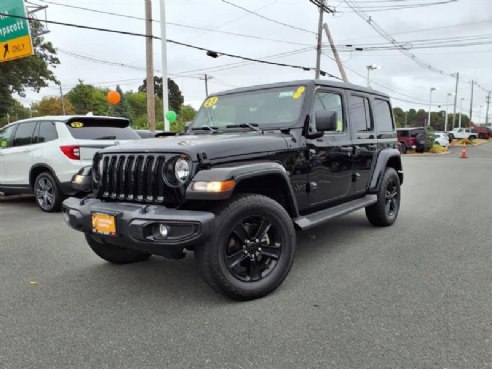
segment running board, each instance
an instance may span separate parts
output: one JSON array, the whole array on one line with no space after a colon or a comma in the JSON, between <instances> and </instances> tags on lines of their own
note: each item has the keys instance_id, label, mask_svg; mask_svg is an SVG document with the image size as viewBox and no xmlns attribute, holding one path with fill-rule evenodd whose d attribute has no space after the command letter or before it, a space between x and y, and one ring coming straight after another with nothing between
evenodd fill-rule
<instances>
[{"instance_id":1,"label":"running board","mask_svg":"<svg viewBox=\"0 0 492 369\"><path fill-rule=\"evenodd\" d=\"M304 216L299 217L294 219L294 224L300 228L301 230L305 230L321 224L331 219L341 216L368 206L377 203L377 195L366 195L365 197L356 199L346 203L333 207L326 209Z\"/></svg>"}]
</instances>

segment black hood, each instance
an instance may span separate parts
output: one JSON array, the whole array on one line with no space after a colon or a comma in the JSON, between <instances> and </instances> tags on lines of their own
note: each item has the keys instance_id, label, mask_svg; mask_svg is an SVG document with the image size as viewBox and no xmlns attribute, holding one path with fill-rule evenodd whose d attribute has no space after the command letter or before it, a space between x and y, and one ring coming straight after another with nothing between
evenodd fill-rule
<instances>
[{"instance_id":1,"label":"black hood","mask_svg":"<svg viewBox=\"0 0 492 369\"><path fill-rule=\"evenodd\" d=\"M166 152L187 154L195 160L198 153L205 153L209 160L259 153L281 151L287 149L287 143L286 139L291 136L278 132L271 132L239 132L220 134L208 134L176 136L130 141L120 145L107 148L101 151L103 153L121 153L125 152L136 153Z\"/></svg>"}]
</instances>

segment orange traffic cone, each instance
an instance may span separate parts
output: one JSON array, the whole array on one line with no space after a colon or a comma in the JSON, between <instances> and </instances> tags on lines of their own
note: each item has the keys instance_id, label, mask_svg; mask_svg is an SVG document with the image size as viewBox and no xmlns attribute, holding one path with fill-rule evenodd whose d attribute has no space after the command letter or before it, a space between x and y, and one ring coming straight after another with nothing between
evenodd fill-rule
<instances>
[{"instance_id":1,"label":"orange traffic cone","mask_svg":"<svg viewBox=\"0 0 492 369\"><path fill-rule=\"evenodd\" d=\"M466 147L466 143L463 143L463 147L461 152L461 156L459 156L463 159L469 158L468 157Z\"/></svg>"}]
</instances>

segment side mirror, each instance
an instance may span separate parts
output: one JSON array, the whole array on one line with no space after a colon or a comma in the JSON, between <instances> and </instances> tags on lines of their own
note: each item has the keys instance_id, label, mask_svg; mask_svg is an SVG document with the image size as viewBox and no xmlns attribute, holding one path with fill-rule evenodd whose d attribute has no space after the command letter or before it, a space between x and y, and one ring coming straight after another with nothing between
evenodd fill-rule
<instances>
[{"instance_id":1,"label":"side mirror","mask_svg":"<svg viewBox=\"0 0 492 369\"><path fill-rule=\"evenodd\" d=\"M337 123L338 119L336 111L320 111L316 112L316 129L318 132L331 131L336 131L337 129Z\"/></svg>"}]
</instances>

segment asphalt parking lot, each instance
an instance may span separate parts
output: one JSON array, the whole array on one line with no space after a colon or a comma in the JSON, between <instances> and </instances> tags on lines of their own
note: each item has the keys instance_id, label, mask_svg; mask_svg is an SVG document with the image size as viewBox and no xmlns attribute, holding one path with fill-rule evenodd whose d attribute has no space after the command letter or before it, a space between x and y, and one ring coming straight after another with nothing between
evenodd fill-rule
<instances>
[{"instance_id":1,"label":"asphalt parking lot","mask_svg":"<svg viewBox=\"0 0 492 369\"><path fill-rule=\"evenodd\" d=\"M30 198L0 199L0 368L296 368L438 368L442 369L487 368L492 367L492 143L468 149L470 159L459 159L459 148L453 148L451 154L431 157L404 157L405 182L402 189L402 204L399 219L393 227L380 229L370 226L362 210L298 236L298 249L293 269L284 284L270 296L256 301L237 303L217 295L199 277L191 255L182 261L170 261L156 257L145 263L123 266L114 266L104 262L92 253L81 234L66 227L60 214L43 214Z\"/></svg>"}]
</instances>

